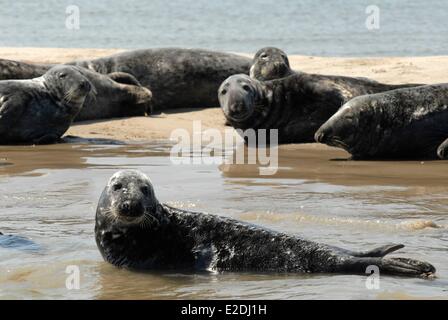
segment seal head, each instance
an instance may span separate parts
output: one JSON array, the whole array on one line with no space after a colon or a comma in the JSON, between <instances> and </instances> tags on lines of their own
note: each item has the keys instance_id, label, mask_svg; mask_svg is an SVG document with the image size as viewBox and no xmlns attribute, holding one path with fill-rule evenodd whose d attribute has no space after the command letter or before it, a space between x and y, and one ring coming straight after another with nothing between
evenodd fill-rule
<instances>
[{"instance_id":1,"label":"seal head","mask_svg":"<svg viewBox=\"0 0 448 320\"><path fill-rule=\"evenodd\" d=\"M362 101L365 97L357 97L348 102L320 127L315 134L315 140L317 142L344 149L351 153L355 159L358 155L374 154L379 143L365 143L366 140L375 141L377 142L381 140L381 135L385 132L374 129L378 122L376 119L380 116L375 108L364 107Z\"/></svg>"},{"instance_id":2,"label":"seal head","mask_svg":"<svg viewBox=\"0 0 448 320\"><path fill-rule=\"evenodd\" d=\"M99 222L112 223L116 226L124 227L139 226L146 227L150 225L157 227L160 223L161 218L158 213L158 207L159 203L156 198L152 184L149 178L141 172L133 170L124 170L116 173L111 177L101 196L97 211L97 219Z\"/></svg>"},{"instance_id":3,"label":"seal head","mask_svg":"<svg viewBox=\"0 0 448 320\"><path fill-rule=\"evenodd\" d=\"M242 123L250 120L256 118L259 113L264 111L263 103L269 98L263 85L259 81L252 79L248 76L243 74L238 75L234 75L226 79L221 85L218 91L218 96L220 104L226 118L231 120L234 123Z\"/></svg>"},{"instance_id":4,"label":"seal head","mask_svg":"<svg viewBox=\"0 0 448 320\"><path fill-rule=\"evenodd\" d=\"M57 65L49 70L49 71L42 76L44 84L51 96L55 97L55 100L63 102L65 104L82 104L87 96L93 88L91 83L82 73L78 67L62 65Z\"/></svg>"},{"instance_id":5,"label":"seal head","mask_svg":"<svg viewBox=\"0 0 448 320\"><path fill-rule=\"evenodd\" d=\"M266 47L259 50L254 56L250 70L250 77L262 81L271 80L276 79L283 78L292 74L293 72L290 67L289 61L287 56L285 52L277 48L273 47Z\"/></svg>"}]
</instances>

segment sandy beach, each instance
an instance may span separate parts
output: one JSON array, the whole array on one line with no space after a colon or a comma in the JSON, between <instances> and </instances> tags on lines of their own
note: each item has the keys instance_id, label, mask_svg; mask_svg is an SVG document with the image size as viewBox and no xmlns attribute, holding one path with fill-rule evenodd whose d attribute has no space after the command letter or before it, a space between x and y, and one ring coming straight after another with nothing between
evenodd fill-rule
<instances>
[{"instance_id":1,"label":"sandy beach","mask_svg":"<svg viewBox=\"0 0 448 320\"><path fill-rule=\"evenodd\" d=\"M331 57L318 57L295 55L289 56L291 68L311 73L369 77L378 81L388 83L437 83L448 82L448 56L416 57L353 58ZM224 129L224 117L219 108L211 108L207 109L182 109L169 111L153 117L137 117L125 119L114 119L102 121L75 123L66 134L89 138L100 138L124 140L168 139L172 131L177 128L182 128L192 131L192 120L202 120L202 129L213 128ZM125 51L121 49L86 49L52 48L0 48L0 58L39 63L62 63L77 59L86 59L99 57ZM242 54L250 57L253 54Z\"/></svg>"}]
</instances>

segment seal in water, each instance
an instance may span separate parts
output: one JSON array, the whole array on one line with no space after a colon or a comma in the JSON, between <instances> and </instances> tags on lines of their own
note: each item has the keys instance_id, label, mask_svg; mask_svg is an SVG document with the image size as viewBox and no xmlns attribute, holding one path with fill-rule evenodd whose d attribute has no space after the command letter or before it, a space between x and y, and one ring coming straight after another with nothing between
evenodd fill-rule
<instances>
[{"instance_id":1,"label":"seal in water","mask_svg":"<svg viewBox=\"0 0 448 320\"><path fill-rule=\"evenodd\" d=\"M357 97L349 101L316 132L316 141L330 145L340 147L351 153L354 159L373 159L377 158L390 159L432 159L437 158L437 151L440 157L446 157L444 143L448 136L448 84L440 84L409 88L399 89L388 92Z\"/></svg>"},{"instance_id":2,"label":"seal in water","mask_svg":"<svg viewBox=\"0 0 448 320\"><path fill-rule=\"evenodd\" d=\"M176 209L158 202L151 182L147 176L137 170L118 171L111 177L100 198L96 213L95 236L98 247L105 260L113 265L135 269L181 269L188 270L300 272L353 273L365 273L367 267L373 265L379 266L380 272L405 276L427 276L435 273L435 269L430 263L404 258L382 258L386 255L403 247L399 244L388 245L364 252L354 252L317 243L225 217Z\"/></svg>"},{"instance_id":3,"label":"seal in water","mask_svg":"<svg viewBox=\"0 0 448 320\"><path fill-rule=\"evenodd\" d=\"M11 249L15 249L28 252L39 252L42 250L41 246L36 243L28 238L22 236L16 235L4 235L4 234L0 232L0 248Z\"/></svg>"},{"instance_id":4,"label":"seal in water","mask_svg":"<svg viewBox=\"0 0 448 320\"><path fill-rule=\"evenodd\" d=\"M79 67L79 71L90 81L95 90L95 94L88 95L82 109L74 120L79 121L132 116L143 116L151 110L151 106L152 94L149 89L142 86L132 75L122 72L115 72L107 75L103 75L87 69ZM22 62L0 59L0 79L29 79L40 76L52 66L48 65L34 65Z\"/></svg>"},{"instance_id":5,"label":"seal in water","mask_svg":"<svg viewBox=\"0 0 448 320\"><path fill-rule=\"evenodd\" d=\"M252 65L250 69L250 77L262 81L271 80L283 78L297 73L290 68L289 60L285 52L280 49L273 47L266 47L257 51L252 61Z\"/></svg>"},{"instance_id":6,"label":"seal in water","mask_svg":"<svg viewBox=\"0 0 448 320\"><path fill-rule=\"evenodd\" d=\"M364 79L339 76L332 76L298 73L284 78L268 81L261 81L253 79L246 75L235 75L230 77L223 82L218 91L218 95L221 107L228 123L236 129L252 129L256 130L263 129L278 129L278 143L300 143L313 142L316 130L327 120L346 102L355 96L386 91L402 87L418 86L414 84L394 85L384 84Z\"/></svg>"},{"instance_id":7,"label":"seal in water","mask_svg":"<svg viewBox=\"0 0 448 320\"><path fill-rule=\"evenodd\" d=\"M27 143L38 144L51 143L57 141L69 127L75 117L80 111L87 96L91 91L92 86L88 79L74 66L55 66L41 77L28 80L10 80L0 81L0 144L6 144Z\"/></svg>"},{"instance_id":8,"label":"seal in water","mask_svg":"<svg viewBox=\"0 0 448 320\"><path fill-rule=\"evenodd\" d=\"M166 48L158 49L144 49L129 51L91 60L82 60L68 63L67 64L80 66L102 74L109 74L115 72L122 72L131 74L145 87L152 91L153 97L152 106L154 111L176 108L190 108L215 107L219 105L216 92L222 82L231 75L239 73L249 73L251 59L234 54L197 49ZM17 70L18 73L23 73L22 68L15 67L7 73L11 76L18 77L12 71ZM45 68L45 65L37 65L36 68ZM22 67L29 73L28 66ZM0 62L0 75L3 66Z\"/></svg>"}]
</instances>

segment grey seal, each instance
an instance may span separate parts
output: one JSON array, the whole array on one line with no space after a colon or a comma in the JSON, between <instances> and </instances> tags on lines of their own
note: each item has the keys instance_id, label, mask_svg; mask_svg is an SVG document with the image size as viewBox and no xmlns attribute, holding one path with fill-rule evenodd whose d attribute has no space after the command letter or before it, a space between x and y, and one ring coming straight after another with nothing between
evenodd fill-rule
<instances>
[{"instance_id":1,"label":"grey seal","mask_svg":"<svg viewBox=\"0 0 448 320\"><path fill-rule=\"evenodd\" d=\"M155 112L167 109L182 108L192 108L215 107L219 106L216 91L221 83L229 76L239 73L249 73L252 59L234 54L221 52L198 49L170 48L161 48L157 49L144 49L128 51L105 57L89 60L82 60L70 62L68 64L83 67L102 74L110 74L116 72L124 72L132 75L145 87L152 91L153 96L152 107ZM30 74L30 65L20 67L9 66L8 76L18 77L23 73ZM36 73L42 72L46 65L36 65ZM0 79L2 72L2 66L0 62ZM14 74L15 69L19 75Z\"/></svg>"},{"instance_id":2,"label":"grey seal","mask_svg":"<svg viewBox=\"0 0 448 320\"><path fill-rule=\"evenodd\" d=\"M80 67L78 69L90 82L93 85L95 93L88 96L85 101L82 109L73 121L79 121L134 116L143 116L151 111L152 94L150 90L142 86L134 76L123 72L115 72L105 75ZM23 62L0 59L0 79L29 79L38 77L56 65L47 65L31 64Z\"/></svg>"},{"instance_id":3,"label":"grey seal","mask_svg":"<svg viewBox=\"0 0 448 320\"><path fill-rule=\"evenodd\" d=\"M436 159L438 153L441 158L446 158L446 149L448 134L448 84L439 84L410 88L399 89L382 93L357 97L349 101L318 130L315 135L316 141L345 149L356 159Z\"/></svg>"},{"instance_id":4,"label":"grey seal","mask_svg":"<svg viewBox=\"0 0 448 320\"><path fill-rule=\"evenodd\" d=\"M91 83L75 66L54 66L41 77L28 80L10 80L0 81L0 144L20 144L24 143L39 144L56 142L67 130L75 117L80 111L86 98L92 89Z\"/></svg>"},{"instance_id":5,"label":"grey seal","mask_svg":"<svg viewBox=\"0 0 448 320\"><path fill-rule=\"evenodd\" d=\"M280 49L273 47L264 47L256 52L254 56L250 70L250 77L261 81L272 80L286 77L298 73L291 69L288 57L286 53Z\"/></svg>"},{"instance_id":6,"label":"grey seal","mask_svg":"<svg viewBox=\"0 0 448 320\"><path fill-rule=\"evenodd\" d=\"M260 81L243 74L231 76L222 83L218 91L220 105L228 123L236 129L246 130L251 129L257 131L261 129L278 129L278 143L300 143L313 142L316 130L326 121L346 102L354 97L361 95L386 91L398 88L417 86L413 84L393 85L375 82L367 79L301 73L297 73L284 78L267 81Z\"/></svg>"},{"instance_id":7,"label":"grey seal","mask_svg":"<svg viewBox=\"0 0 448 320\"><path fill-rule=\"evenodd\" d=\"M139 116L144 116L151 112L152 104L152 92L148 89L142 86L135 77L129 74L121 72L117 72L105 75L80 67L79 68L80 72L90 81L94 88L96 94L87 96L82 109L76 117L74 121L79 121L126 117Z\"/></svg>"},{"instance_id":8,"label":"grey seal","mask_svg":"<svg viewBox=\"0 0 448 320\"><path fill-rule=\"evenodd\" d=\"M368 266L375 265L379 267L380 272L404 276L426 276L435 273L435 269L430 263L404 258L382 258L386 255L403 247L399 244L388 245L364 252L355 252L318 243L221 216L177 209L159 202L150 179L142 172L130 170L116 172L110 179L103 191L97 207L95 225L95 236L97 245L105 261L116 266L142 270L150 270L161 269L166 270L292 272L353 273L351 274L365 273Z\"/></svg>"}]
</instances>

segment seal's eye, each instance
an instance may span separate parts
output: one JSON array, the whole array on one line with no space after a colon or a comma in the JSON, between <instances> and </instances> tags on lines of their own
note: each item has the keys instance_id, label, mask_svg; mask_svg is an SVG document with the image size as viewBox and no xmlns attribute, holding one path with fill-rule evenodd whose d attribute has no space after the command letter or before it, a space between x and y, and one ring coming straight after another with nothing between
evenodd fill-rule
<instances>
[{"instance_id":1,"label":"seal's eye","mask_svg":"<svg viewBox=\"0 0 448 320\"><path fill-rule=\"evenodd\" d=\"M246 84L245 84L241 87L247 92L251 91L250 90L250 86Z\"/></svg>"},{"instance_id":2,"label":"seal's eye","mask_svg":"<svg viewBox=\"0 0 448 320\"><path fill-rule=\"evenodd\" d=\"M112 188L113 188L114 191L117 191L121 189L122 188L122 184L121 183L118 183L114 184Z\"/></svg>"},{"instance_id":3,"label":"seal's eye","mask_svg":"<svg viewBox=\"0 0 448 320\"><path fill-rule=\"evenodd\" d=\"M145 186L141 187L141 189L142 193L146 196L149 196L150 194L150 188L148 186Z\"/></svg>"},{"instance_id":4,"label":"seal's eye","mask_svg":"<svg viewBox=\"0 0 448 320\"><path fill-rule=\"evenodd\" d=\"M260 55L260 59L265 60L267 60L268 56L265 52L261 54Z\"/></svg>"},{"instance_id":5,"label":"seal's eye","mask_svg":"<svg viewBox=\"0 0 448 320\"><path fill-rule=\"evenodd\" d=\"M226 91L228 90L224 89L221 91L221 95L224 95L228 92Z\"/></svg>"},{"instance_id":6,"label":"seal's eye","mask_svg":"<svg viewBox=\"0 0 448 320\"><path fill-rule=\"evenodd\" d=\"M65 73L61 73L60 75L59 73L59 78L62 79L66 77L66 74Z\"/></svg>"}]
</instances>

